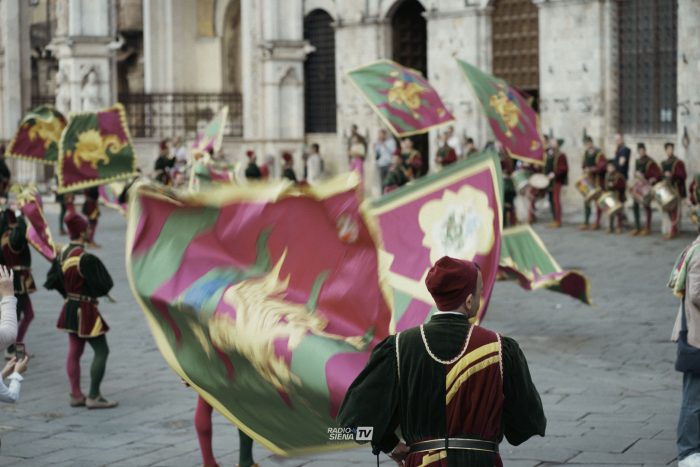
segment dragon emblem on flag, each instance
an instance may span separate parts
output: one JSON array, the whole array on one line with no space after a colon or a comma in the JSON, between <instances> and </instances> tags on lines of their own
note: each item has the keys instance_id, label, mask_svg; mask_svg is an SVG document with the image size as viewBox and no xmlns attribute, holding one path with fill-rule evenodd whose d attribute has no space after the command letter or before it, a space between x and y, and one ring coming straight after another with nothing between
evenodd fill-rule
<instances>
[{"instance_id":1,"label":"dragon emblem on flag","mask_svg":"<svg viewBox=\"0 0 700 467\"><path fill-rule=\"evenodd\" d=\"M415 111L421 106L421 94L426 90L414 81L408 82L402 79L396 79L393 83L392 87L389 91L387 96L390 103L399 104L404 105L410 109L414 118L419 118L419 114ZM398 72L394 72L391 76L398 76Z\"/></svg>"},{"instance_id":2,"label":"dragon emblem on flag","mask_svg":"<svg viewBox=\"0 0 700 467\"><path fill-rule=\"evenodd\" d=\"M506 136L511 137L512 135L512 129L517 127L519 123L519 113L517 105L512 100L502 89L496 94L491 96L489 102L491 107L495 110L507 127Z\"/></svg>"},{"instance_id":3,"label":"dragon emblem on flag","mask_svg":"<svg viewBox=\"0 0 700 467\"><path fill-rule=\"evenodd\" d=\"M67 156L73 158L76 165L79 169L84 164L89 164L93 169L97 169L97 164L105 164L109 163L109 158L106 152L116 153L120 152L128 143L122 142L118 136L114 135L107 135L103 138L97 130L89 130L79 134L74 151L68 151Z\"/></svg>"}]
</instances>

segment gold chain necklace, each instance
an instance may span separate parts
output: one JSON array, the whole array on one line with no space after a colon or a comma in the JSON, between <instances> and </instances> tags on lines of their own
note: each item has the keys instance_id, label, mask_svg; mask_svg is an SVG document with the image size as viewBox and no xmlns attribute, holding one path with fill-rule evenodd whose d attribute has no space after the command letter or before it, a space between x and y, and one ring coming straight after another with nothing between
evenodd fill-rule
<instances>
[{"instance_id":1,"label":"gold chain necklace","mask_svg":"<svg viewBox=\"0 0 700 467\"><path fill-rule=\"evenodd\" d=\"M463 356L466 351L468 347L474 326L470 326L469 332L468 333L463 347L456 357L450 360L442 360L437 357L431 350L428 344L423 325L420 325L420 330L422 339L426 350L432 359L444 365L450 365L456 362Z\"/></svg>"}]
</instances>

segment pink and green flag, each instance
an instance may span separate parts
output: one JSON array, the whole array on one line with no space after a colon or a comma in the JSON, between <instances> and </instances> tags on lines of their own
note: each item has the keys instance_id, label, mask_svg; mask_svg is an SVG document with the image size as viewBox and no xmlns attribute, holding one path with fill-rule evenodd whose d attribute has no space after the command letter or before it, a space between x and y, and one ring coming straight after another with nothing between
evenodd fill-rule
<instances>
[{"instance_id":1,"label":"pink and green flag","mask_svg":"<svg viewBox=\"0 0 700 467\"><path fill-rule=\"evenodd\" d=\"M523 225L503 230L499 270L501 278L515 280L525 289L530 290L546 289L566 294L587 304L591 304L589 296L589 285L586 276L576 271L564 271L549 252L541 239L529 225Z\"/></svg>"},{"instance_id":2,"label":"pink and green flag","mask_svg":"<svg viewBox=\"0 0 700 467\"><path fill-rule=\"evenodd\" d=\"M349 385L365 365L371 349L390 332L392 295L382 271L376 232L363 209L358 175L351 174L311 188L297 188L285 183L248 186L227 185L201 193L187 193L141 182L131 187L127 241L127 270L132 291L140 304L158 346L167 363L208 402L262 446L279 455L294 455L355 447L354 442L337 443L329 440L328 429L336 427L335 416Z\"/></svg>"},{"instance_id":3,"label":"pink and green flag","mask_svg":"<svg viewBox=\"0 0 700 467\"><path fill-rule=\"evenodd\" d=\"M39 253L49 261L53 261L56 255L57 247L53 240L49 226L44 214L43 207L43 203L39 192L33 186L23 187L16 186L12 188L17 194L17 199L19 207L27 223L26 237L30 245Z\"/></svg>"},{"instance_id":4,"label":"pink and green flag","mask_svg":"<svg viewBox=\"0 0 700 467\"><path fill-rule=\"evenodd\" d=\"M16 133L5 151L5 157L19 159L48 164L56 164L58 160L60 136L68 123L62 113L51 106L40 106L27 114L23 119Z\"/></svg>"},{"instance_id":5,"label":"pink and green flag","mask_svg":"<svg viewBox=\"0 0 700 467\"><path fill-rule=\"evenodd\" d=\"M220 149L226 124L228 113L228 106L224 106L210 122L206 126L202 131L198 133L192 148L192 152L207 152L211 150L214 154Z\"/></svg>"},{"instance_id":6,"label":"pink and green flag","mask_svg":"<svg viewBox=\"0 0 700 467\"><path fill-rule=\"evenodd\" d=\"M118 211L123 215L126 215L127 203L119 201L120 196L126 186L126 182L120 181L122 182L114 182L99 186L99 196L103 204Z\"/></svg>"},{"instance_id":7,"label":"pink and green flag","mask_svg":"<svg viewBox=\"0 0 700 467\"><path fill-rule=\"evenodd\" d=\"M477 262L481 268L484 284L482 304L476 319L477 324L484 318L497 273L500 254L502 219L502 178L498 156L491 151L451 165L437 174L428 176L384 196L373 205L371 212L377 220L382 237L382 258L389 270L389 281L394 293L394 303L392 328L398 331L421 324L436 310L434 303L424 284L424 279L433 263L444 255Z\"/></svg>"},{"instance_id":8,"label":"pink and green flag","mask_svg":"<svg viewBox=\"0 0 700 467\"><path fill-rule=\"evenodd\" d=\"M446 108L437 92L422 75L419 71L408 68L389 60L383 60L358 68L348 72L349 79L358 89L374 110L395 136L400 137L426 133L431 129L454 121L454 118Z\"/></svg>"},{"instance_id":9,"label":"pink and green flag","mask_svg":"<svg viewBox=\"0 0 700 467\"><path fill-rule=\"evenodd\" d=\"M470 64L461 60L456 60L480 103L495 137L504 147L511 157L535 164L544 164L544 153L543 141L539 126L539 117L521 94L514 88L501 79L484 72Z\"/></svg>"},{"instance_id":10,"label":"pink and green flag","mask_svg":"<svg viewBox=\"0 0 700 467\"><path fill-rule=\"evenodd\" d=\"M118 103L111 107L95 112L72 114L68 125L64 130L59 147L59 158L57 170L58 186L58 194L132 178L138 175L136 155L130 138L124 108Z\"/></svg>"}]
</instances>

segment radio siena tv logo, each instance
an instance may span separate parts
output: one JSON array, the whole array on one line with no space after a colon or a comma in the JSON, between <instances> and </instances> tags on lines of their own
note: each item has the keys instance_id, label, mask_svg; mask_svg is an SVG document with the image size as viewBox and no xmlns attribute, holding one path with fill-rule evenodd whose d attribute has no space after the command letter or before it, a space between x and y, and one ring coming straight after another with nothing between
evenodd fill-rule
<instances>
[{"instance_id":1,"label":"radio siena tv logo","mask_svg":"<svg viewBox=\"0 0 700 467\"><path fill-rule=\"evenodd\" d=\"M371 441L373 434L373 427L359 427L353 428L347 427L349 428L328 428L329 441Z\"/></svg>"}]
</instances>

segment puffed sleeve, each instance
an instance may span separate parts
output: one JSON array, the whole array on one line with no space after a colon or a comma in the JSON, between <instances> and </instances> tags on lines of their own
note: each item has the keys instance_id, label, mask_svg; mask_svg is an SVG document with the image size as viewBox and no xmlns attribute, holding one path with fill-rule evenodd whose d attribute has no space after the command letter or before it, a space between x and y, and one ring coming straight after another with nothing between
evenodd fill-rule
<instances>
[{"instance_id":1,"label":"puffed sleeve","mask_svg":"<svg viewBox=\"0 0 700 467\"><path fill-rule=\"evenodd\" d=\"M66 295L64 287L62 270L60 261L56 258L51 264L51 266L47 274L47 277L44 286L47 290L55 290L61 294L65 298Z\"/></svg>"},{"instance_id":2,"label":"puffed sleeve","mask_svg":"<svg viewBox=\"0 0 700 467\"><path fill-rule=\"evenodd\" d=\"M541 400L531 378L526 358L515 340L507 337L502 337L502 349L504 377L504 392L505 398L503 418L504 433L509 443L513 445L519 445L535 435L545 436L546 420Z\"/></svg>"},{"instance_id":3,"label":"puffed sleeve","mask_svg":"<svg viewBox=\"0 0 700 467\"><path fill-rule=\"evenodd\" d=\"M23 216L19 216L17 220L17 225L11 232L9 238L9 245L12 251L17 252L22 251L27 245L27 241L26 236L27 226L26 221Z\"/></svg>"},{"instance_id":4,"label":"puffed sleeve","mask_svg":"<svg viewBox=\"0 0 700 467\"><path fill-rule=\"evenodd\" d=\"M365 368L352 383L346 394L336 419L340 427L373 427L372 447L387 453L392 451L399 441L398 437L394 433L399 423L399 396L398 373L396 361L395 336L389 336L375 347Z\"/></svg>"},{"instance_id":5,"label":"puffed sleeve","mask_svg":"<svg viewBox=\"0 0 700 467\"><path fill-rule=\"evenodd\" d=\"M81 275L86 279L85 291L88 296L99 297L107 295L114 285L111 276L102 262L95 256L86 252L81 257L79 266Z\"/></svg>"}]
</instances>

